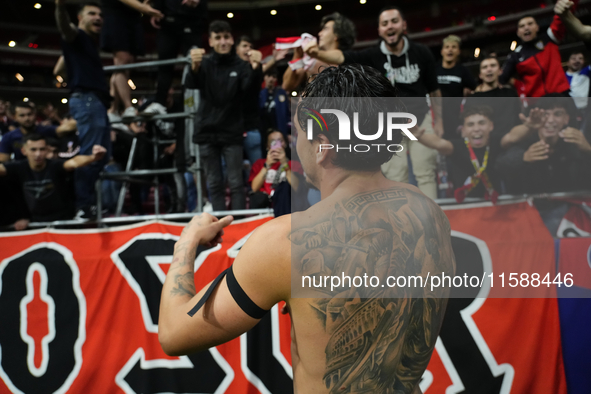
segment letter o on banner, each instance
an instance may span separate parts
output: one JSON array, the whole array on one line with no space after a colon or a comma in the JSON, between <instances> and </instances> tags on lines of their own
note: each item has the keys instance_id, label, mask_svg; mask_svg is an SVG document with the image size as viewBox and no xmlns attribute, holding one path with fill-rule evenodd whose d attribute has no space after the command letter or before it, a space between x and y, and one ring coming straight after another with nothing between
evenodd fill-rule
<instances>
[{"instance_id":1,"label":"letter o on banner","mask_svg":"<svg viewBox=\"0 0 591 394\"><path fill-rule=\"evenodd\" d=\"M82 360L81 348L85 340L86 301L80 286L80 274L71 252L63 246L53 243L40 243L16 255L6 259L0 263L0 314L3 322L0 326L0 345L1 349L0 376L12 392L33 392L64 393L68 390L80 371ZM43 349L34 349L34 351L43 351L44 362L41 369L31 365L31 342L27 334L26 305L32 294L31 280L33 271L38 272L42 279L44 298L49 301L47 321L49 329L49 335L54 337Z\"/></svg>"}]
</instances>

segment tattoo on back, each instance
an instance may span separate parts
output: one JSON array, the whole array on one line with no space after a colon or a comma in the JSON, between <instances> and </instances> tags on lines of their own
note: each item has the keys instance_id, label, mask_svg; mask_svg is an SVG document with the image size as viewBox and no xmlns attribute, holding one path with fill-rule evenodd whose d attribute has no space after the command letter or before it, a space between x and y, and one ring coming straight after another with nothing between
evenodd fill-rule
<instances>
[{"instance_id":1,"label":"tattoo on back","mask_svg":"<svg viewBox=\"0 0 591 394\"><path fill-rule=\"evenodd\" d=\"M348 285L333 288L329 286L313 289L322 292L324 297L311 299L309 305L330 337L325 349L326 365L323 382L330 393L376 393L411 394L416 387L431 357L443 318L448 294L444 289L430 290L429 286L402 287L372 286L361 288ZM359 194L336 204L329 217L294 229L290 235L292 246L292 263L297 262L300 274L316 278L327 276L377 276L383 285L387 277L418 276L425 280L428 275L453 275L455 264L451 247L450 228L446 217L436 204L424 196L407 189L394 188Z\"/></svg>"}]
</instances>

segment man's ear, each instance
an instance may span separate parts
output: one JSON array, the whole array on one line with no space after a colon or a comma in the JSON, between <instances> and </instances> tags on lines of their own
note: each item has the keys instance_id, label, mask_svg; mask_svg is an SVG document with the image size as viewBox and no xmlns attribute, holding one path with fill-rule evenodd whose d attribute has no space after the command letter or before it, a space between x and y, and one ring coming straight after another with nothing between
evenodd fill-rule
<instances>
[{"instance_id":1,"label":"man's ear","mask_svg":"<svg viewBox=\"0 0 591 394\"><path fill-rule=\"evenodd\" d=\"M21 153L24 154L22 155L26 157L26 150L24 144L21 148Z\"/></svg>"},{"instance_id":2,"label":"man's ear","mask_svg":"<svg viewBox=\"0 0 591 394\"><path fill-rule=\"evenodd\" d=\"M335 147L324 134L318 134L313 142L315 146L314 145L316 159L316 163L321 165L324 163L328 163L328 160L332 160L334 156L334 151Z\"/></svg>"}]
</instances>

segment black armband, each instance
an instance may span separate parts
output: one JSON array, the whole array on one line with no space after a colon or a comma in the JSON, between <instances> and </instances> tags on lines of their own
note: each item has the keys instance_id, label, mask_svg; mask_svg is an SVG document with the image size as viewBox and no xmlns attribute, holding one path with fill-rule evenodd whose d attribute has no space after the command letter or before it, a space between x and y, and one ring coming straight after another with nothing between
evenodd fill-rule
<instances>
[{"instance_id":1,"label":"black armband","mask_svg":"<svg viewBox=\"0 0 591 394\"><path fill-rule=\"evenodd\" d=\"M253 318L260 319L269 311L263 309L256 305L244 291L237 281L233 272L232 266L222 272L211 284L207 291L194 307L187 314L192 317L196 314L209 298L214 290L222 279L226 276L226 279L229 290L234 300L244 312Z\"/></svg>"}]
</instances>

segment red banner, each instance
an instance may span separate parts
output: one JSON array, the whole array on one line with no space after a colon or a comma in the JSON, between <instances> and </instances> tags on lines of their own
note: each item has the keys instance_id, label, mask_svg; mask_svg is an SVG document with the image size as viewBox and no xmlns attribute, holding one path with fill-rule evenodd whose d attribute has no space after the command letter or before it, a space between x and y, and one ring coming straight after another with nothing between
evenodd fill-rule
<instances>
[{"instance_id":1,"label":"red banner","mask_svg":"<svg viewBox=\"0 0 591 394\"><path fill-rule=\"evenodd\" d=\"M185 357L167 357L161 349L157 337L158 308L162 283L172 257L173 246L184 226L176 223L152 222L127 227L99 230L44 230L0 235L0 393L39 392L78 393L291 393L290 323L288 315L280 315L278 305L253 330L230 342L205 352ZM475 298L450 300L445 322L432 360L420 384L426 393L566 393L556 299L523 299ZM535 209L525 204L446 211L452 225L456 256L467 253L471 264L458 263L458 270L509 270L515 260L554 272L553 242ZM210 250L200 250L196 262L196 288L202 288L229 265L249 234L270 217L235 222L225 231L224 244ZM495 287L487 290L494 296Z\"/></svg>"}]
</instances>

